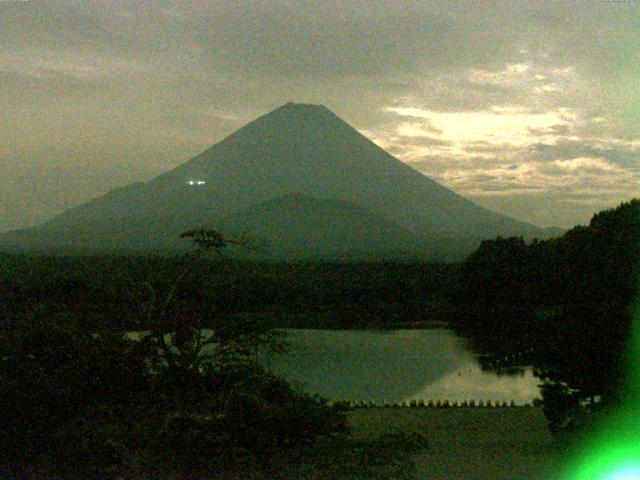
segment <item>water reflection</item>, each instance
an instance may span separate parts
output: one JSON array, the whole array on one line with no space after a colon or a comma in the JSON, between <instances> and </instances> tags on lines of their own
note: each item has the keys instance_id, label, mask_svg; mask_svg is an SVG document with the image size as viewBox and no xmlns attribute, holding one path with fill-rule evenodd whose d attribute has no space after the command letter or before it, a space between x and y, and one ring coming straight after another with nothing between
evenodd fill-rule
<instances>
[{"instance_id":1,"label":"water reflection","mask_svg":"<svg viewBox=\"0 0 640 480\"><path fill-rule=\"evenodd\" d=\"M537 381L529 367L519 375L508 376L482 371L473 354L464 348L463 341L448 329L399 330L383 332L369 331L341 331L294 329L287 330L292 352L273 356L269 359L270 367L289 381L299 384L308 392L332 399L399 402L414 399L418 400L445 399L452 401L474 400L509 401L513 400L518 404L530 402L539 396Z\"/></svg>"}]
</instances>

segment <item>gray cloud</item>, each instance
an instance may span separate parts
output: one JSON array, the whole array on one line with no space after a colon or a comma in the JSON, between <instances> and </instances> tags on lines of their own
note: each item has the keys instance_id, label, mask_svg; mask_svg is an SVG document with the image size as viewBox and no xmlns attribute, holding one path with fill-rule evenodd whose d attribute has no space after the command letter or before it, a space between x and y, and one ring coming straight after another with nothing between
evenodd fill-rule
<instances>
[{"instance_id":1,"label":"gray cloud","mask_svg":"<svg viewBox=\"0 0 640 480\"><path fill-rule=\"evenodd\" d=\"M305 1L221 1L35 0L27 2L0 2L0 29L4 41L0 59L0 127L4 135L0 158L4 173L0 184L0 229L26 226L116 186L148 178L198 153L256 116L289 101L322 103L416 168L486 206L530 221L568 225L585 219L591 212L638 193L637 78L640 74L640 4L629 2L560 1L543 2ZM439 126L422 119L423 136L407 136L397 130L405 120L386 110L390 107L409 107L435 112L484 115L488 121L496 120L495 108L513 108L513 120L522 120L522 132L512 145L495 137L478 135L464 144L455 139L450 118L441 117ZM615 168L595 176L594 163L553 164L577 158L598 158ZM563 119L536 127L535 116L553 114ZM593 201L577 196L589 185ZM539 189L546 189L546 199L540 200Z\"/></svg>"},{"instance_id":2,"label":"gray cloud","mask_svg":"<svg viewBox=\"0 0 640 480\"><path fill-rule=\"evenodd\" d=\"M640 144L637 146L618 146L606 141L604 142L584 140L568 140L564 139L555 144L536 143L529 148L530 158L539 161L551 161L561 159L569 159L581 157L601 158L610 163L631 170L637 170L640 165Z\"/></svg>"}]
</instances>

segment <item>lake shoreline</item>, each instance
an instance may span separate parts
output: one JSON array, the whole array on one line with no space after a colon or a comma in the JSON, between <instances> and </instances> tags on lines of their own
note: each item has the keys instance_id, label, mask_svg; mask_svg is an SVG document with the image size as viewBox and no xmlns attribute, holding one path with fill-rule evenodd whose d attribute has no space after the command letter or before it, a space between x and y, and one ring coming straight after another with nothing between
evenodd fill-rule
<instances>
[{"instance_id":1,"label":"lake shoreline","mask_svg":"<svg viewBox=\"0 0 640 480\"><path fill-rule=\"evenodd\" d=\"M473 351L468 348L466 341L448 328L363 330L310 329L283 329L284 339L288 347L285 352L265 355L265 367L310 394L315 394L335 402L346 401L359 405L381 405L424 404L475 405L531 404L539 395L538 380L533 375L532 368L528 367L512 375L506 375L484 369Z\"/></svg>"}]
</instances>

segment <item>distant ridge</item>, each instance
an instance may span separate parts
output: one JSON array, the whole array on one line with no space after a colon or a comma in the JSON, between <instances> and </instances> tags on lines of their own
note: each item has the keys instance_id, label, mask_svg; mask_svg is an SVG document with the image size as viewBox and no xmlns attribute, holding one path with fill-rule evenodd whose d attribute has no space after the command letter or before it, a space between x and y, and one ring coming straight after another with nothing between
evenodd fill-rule
<instances>
[{"instance_id":1,"label":"distant ridge","mask_svg":"<svg viewBox=\"0 0 640 480\"><path fill-rule=\"evenodd\" d=\"M173 251L182 245L177 237L181 230L198 226L226 225L236 230L253 230L271 238L260 239L274 246L283 241L278 229L295 210L304 220L297 241L290 234L286 243L292 249L290 259L318 255L333 258L338 240L350 238L349 250L360 255L382 251L404 255L409 245L419 254L441 259L458 259L474 250L481 240L498 236L548 237L546 230L481 208L401 162L366 138L324 106L288 103L254 120L192 159L146 183L137 183L121 188L64 212L46 223L33 228L0 235L0 248L7 251L72 252L79 253ZM345 216L340 223L329 223L324 212ZM362 232L357 232L356 219L361 219ZM320 236L326 240L325 246L316 244ZM347 236L350 221L356 230ZM333 241L327 228L336 229ZM313 239L303 236L313 232Z\"/></svg>"},{"instance_id":2,"label":"distant ridge","mask_svg":"<svg viewBox=\"0 0 640 480\"><path fill-rule=\"evenodd\" d=\"M289 258L366 260L412 258L426 249L420 238L390 221L355 204L340 200L320 199L300 194L289 194L252 205L242 211L221 220L215 227L237 238L245 238L250 241L256 239L259 250L253 258L285 259Z\"/></svg>"}]
</instances>

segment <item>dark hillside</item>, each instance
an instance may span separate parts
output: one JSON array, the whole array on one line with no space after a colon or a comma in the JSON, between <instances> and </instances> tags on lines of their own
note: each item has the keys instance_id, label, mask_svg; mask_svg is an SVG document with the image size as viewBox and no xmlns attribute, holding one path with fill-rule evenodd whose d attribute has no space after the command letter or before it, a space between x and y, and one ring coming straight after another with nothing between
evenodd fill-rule
<instances>
[{"instance_id":1,"label":"dark hillside","mask_svg":"<svg viewBox=\"0 0 640 480\"><path fill-rule=\"evenodd\" d=\"M577 391L572 394L573 402L598 396L607 402L613 401L619 393L624 377L627 351L633 314L632 309L640 278L640 200L634 199L615 208L595 214L589 225L575 227L560 238L527 244L520 238L500 238L484 242L461 268L460 285L454 300L457 305L456 328L462 334L471 338L478 349L494 354L492 367L531 364L540 366L539 374L549 388L564 384Z\"/></svg>"},{"instance_id":2,"label":"dark hillside","mask_svg":"<svg viewBox=\"0 0 640 480\"><path fill-rule=\"evenodd\" d=\"M410 323L420 325L429 320L438 320L441 292L450 288L451 266L422 263L375 262L369 263L283 262L259 263L246 261L222 262L204 260L182 281L177 304L183 315L201 317L206 322L215 322L224 317L271 318L275 326L347 328L364 327L387 327ZM117 328L130 328L131 322L151 295L146 282L159 292L165 291L183 261L176 257L51 257L5 256L0 259L0 308L17 314L39 308L71 312L84 312L95 322L109 324Z\"/></svg>"}]
</instances>

